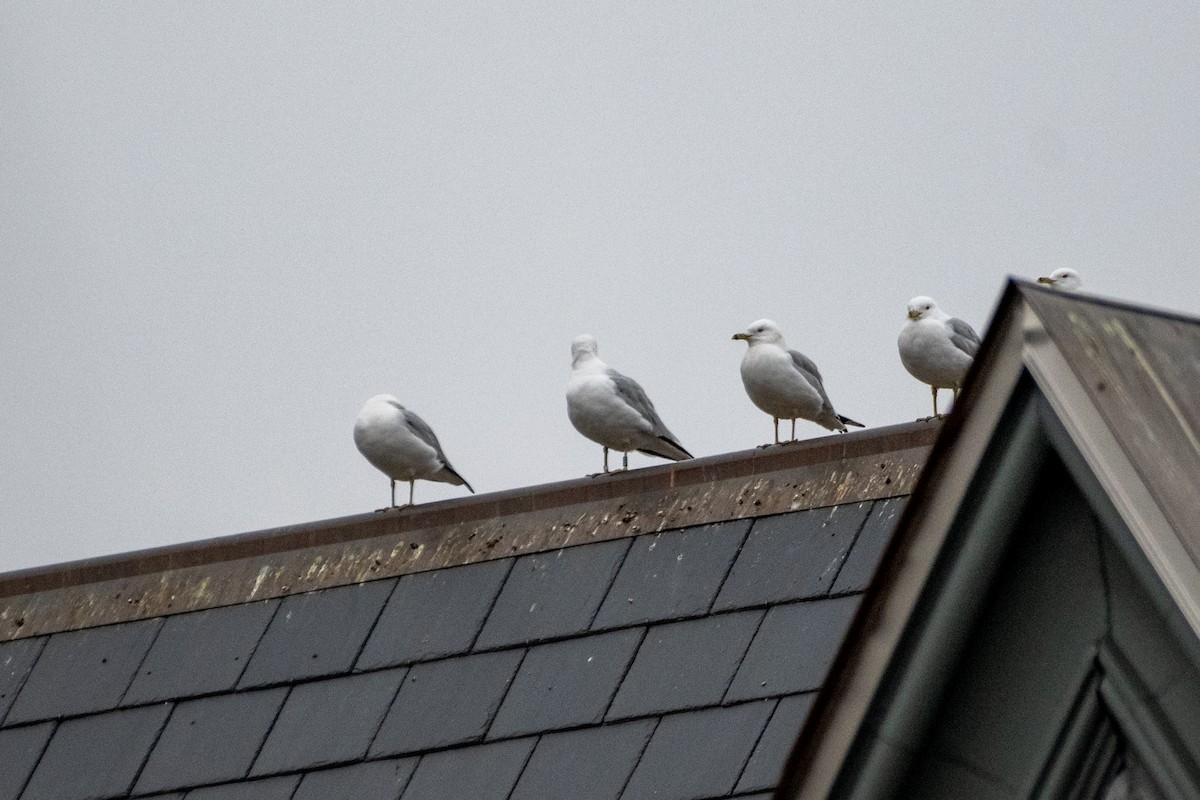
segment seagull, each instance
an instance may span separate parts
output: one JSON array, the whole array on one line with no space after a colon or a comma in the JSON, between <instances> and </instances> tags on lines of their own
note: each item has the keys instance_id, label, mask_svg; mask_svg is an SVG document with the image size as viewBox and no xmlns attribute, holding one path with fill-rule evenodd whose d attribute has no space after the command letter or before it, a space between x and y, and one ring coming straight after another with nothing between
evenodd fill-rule
<instances>
[{"instance_id":1,"label":"seagull","mask_svg":"<svg viewBox=\"0 0 1200 800\"><path fill-rule=\"evenodd\" d=\"M1037 283L1047 285L1060 290L1071 292L1079 291L1082 286L1082 282L1078 272L1069 268L1062 268L1052 272L1049 276L1045 276L1037 278Z\"/></svg>"},{"instance_id":2,"label":"seagull","mask_svg":"<svg viewBox=\"0 0 1200 800\"><path fill-rule=\"evenodd\" d=\"M764 319L753 323L747 330L733 335L733 340L745 340L749 346L741 362L740 372L746 392L755 406L774 417L775 444L780 444L778 428L780 419L792 420L791 441L795 441L795 419L810 420L828 429L845 433L849 424L860 428L864 425L835 412L827 395L818 368L812 360L797 351L789 350L777 325L771 320Z\"/></svg>"},{"instance_id":3,"label":"seagull","mask_svg":"<svg viewBox=\"0 0 1200 800\"><path fill-rule=\"evenodd\" d=\"M610 449L623 453L622 469L628 469L628 452L632 450L677 461L693 458L665 426L645 392L637 382L612 369L598 357L598 349L596 339L589 335L579 335L572 342L572 370L566 393L568 416L574 427L587 438L602 445L604 449L604 473L609 473L608 454Z\"/></svg>"},{"instance_id":4,"label":"seagull","mask_svg":"<svg viewBox=\"0 0 1200 800\"><path fill-rule=\"evenodd\" d=\"M378 511L412 506L415 480L422 479L464 486L474 494L472 487L455 471L446 458L432 429L415 413L406 409L393 395L381 394L367 400L355 421L353 434L356 447L370 463L389 477L391 484L391 505ZM396 507L395 490L397 481L407 481L410 485L409 502L404 506Z\"/></svg>"},{"instance_id":5,"label":"seagull","mask_svg":"<svg viewBox=\"0 0 1200 800\"><path fill-rule=\"evenodd\" d=\"M966 322L950 316L940 309L933 299L922 295L909 300L906 322L899 335L898 345L901 362L909 373L920 381L930 385L933 398L934 418L940 418L937 407L937 393L939 388L952 389L955 400L981 343L979 336Z\"/></svg>"}]
</instances>

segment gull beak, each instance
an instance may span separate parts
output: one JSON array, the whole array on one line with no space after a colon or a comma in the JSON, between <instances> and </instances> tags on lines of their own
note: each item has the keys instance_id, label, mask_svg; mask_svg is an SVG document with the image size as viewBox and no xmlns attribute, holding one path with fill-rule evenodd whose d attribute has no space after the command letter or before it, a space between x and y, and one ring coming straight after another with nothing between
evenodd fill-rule
<instances>
[{"instance_id":1,"label":"gull beak","mask_svg":"<svg viewBox=\"0 0 1200 800\"><path fill-rule=\"evenodd\" d=\"M1036 283L1047 285L1054 285L1055 282L1052 278L1043 276L1036 279Z\"/></svg>"},{"instance_id":2,"label":"gull beak","mask_svg":"<svg viewBox=\"0 0 1200 800\"><path fill-rule=\"evenodd\" d=\"M921 318L921 312L916 310L909 310L907 313L907 317L912 320L917 320Z\"/></svg>"},{"instance_id":3,"label":"gull beak","mask_svg":"<svg viewBox=\"0 0 1200 800\"><path fill-rule=\"evenodd\" d=\"M750 335L744 332L740 332L732 335L732 340L739 340L750 341Z\"/></svg>"}]
</instances>

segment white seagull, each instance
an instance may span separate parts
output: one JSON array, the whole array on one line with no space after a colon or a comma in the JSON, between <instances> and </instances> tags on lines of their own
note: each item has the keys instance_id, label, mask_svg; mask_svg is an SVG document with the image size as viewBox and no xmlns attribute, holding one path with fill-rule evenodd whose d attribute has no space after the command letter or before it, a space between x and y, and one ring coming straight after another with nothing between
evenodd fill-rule
<instances>
[{"instance_id":1,"label":"white seagull","mask_svg":"<svg viewBox=\"0 0 1200 800\"><path fill-rule=\"evenodd\" d=\"M1079 291L1083 285L1079 274L1076 270L1068 268L1062 268L1052 272L1049 276L1045 276L1037 278L1037 283L1041 284L1048 285L1054 288L1070 292Z\"/></svg>"},{"instance_id":2,"label":"white seagull","mask_svg":"<svg viewBox=\"0 0 1200 800\"><path fill-rule=\"evenodd\" d=\"M419 416L403 407L393 395L381 394L367 400L355 421L353 434L356 447L368 461L391 480L391 508L397 508L395 501L395 486L397 481L407 481L410 485L409 502L405 507L413 505L413 492L416 479L429 480L464 486L474 494L472 487L455 471L446 458L434 432ZM384 512L389 508L377 509Z\"/></svg>"},{"instance_id":3,"label":"white seagull","mask_svg":"<svg viewBox=\"0 0 1200 800\"><path fill-rule=\"evenodd\" d=\"M789 350L777 325L771 320L764 319L751 324L747 330L733 335L732 339L746 341L748 346L739 368L746 392L756 407L774 417L775 444L780 444L778 428L779 419L792 420L791 441L795 441L795 419L810 420L830 430L847 432L847 425L865 428L863 424L836 413L825 391L820 373L813 360L794 350Z\"/></svg>"},{"instance_id":4,"label":"white seagull","mask_svg":"<svg viewBox=\"0 0 1200 800\"><path fill-rule=\"evenodd\" d=\"M566 393L568 416L574 427L587 438L602 445L604 449L604 473L609 472L608 453L610 449L623 453L623 469L628 469L628 452L632 450L677 461L692 458L662 421L642 387L635 381L612 369L598 357L598 348L595 338L589 335L579 335L572 342L572 370Z\"/></svg>"},{"instance_id":5,"label":"white seagull","mask_svg":"<svg viewBox=\"0 0 1200 800\"><path fill-rule=\"evenodd\" d=\"M937 393L939 388L951 388L955 400L981 343L979 336L966 322L950 316L940 309L933 299L919 295L908 302L906 322L899 335L898 345L901 362L909 373L920 381L930 385L933 397L934 417L940 417L937 407Z\"/></svg>"}]
</instances>

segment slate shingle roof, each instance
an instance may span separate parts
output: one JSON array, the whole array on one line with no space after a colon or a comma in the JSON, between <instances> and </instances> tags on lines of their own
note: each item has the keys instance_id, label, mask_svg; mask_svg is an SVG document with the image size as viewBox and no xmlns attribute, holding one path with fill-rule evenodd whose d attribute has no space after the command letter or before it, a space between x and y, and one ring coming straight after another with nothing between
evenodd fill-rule
<instances>
[{"instance_id":1,"label":"slate shingle roof","mask_svg":"<svg viewBox=\"0 0 1200 800\"><path fill-rule=\"evenodd\" d=\"M645 533L338 586L286 597L0 642L0 800L139 798L294 800L405 800L573 798L577 800L678 800L761 797L775 782L905 501L897 496Z\"/></svg>"}]
</instances>

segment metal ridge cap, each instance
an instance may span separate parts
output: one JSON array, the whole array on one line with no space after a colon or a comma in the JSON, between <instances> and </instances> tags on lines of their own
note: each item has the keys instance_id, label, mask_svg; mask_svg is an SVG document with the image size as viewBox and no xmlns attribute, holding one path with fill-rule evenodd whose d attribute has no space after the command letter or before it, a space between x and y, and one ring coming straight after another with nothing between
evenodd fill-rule
<instances>
[{"instance_id":1,"label":"metal ridge cap","mask_svg":"<svg viewBox=\"0 0 1200 800\"><path fill-rule=\"evenodd\" d=\"M604 502L634 494L669 490L721 480L768 474L783 470L933 444L942 425L919 421L813 438L778 447L763 447L653 466L607 476L581 478L430 503L399 512L370 512L62 563L0 573L0 597L8 597L128 577L254 557L374 537L590 502Z\"/></svg>"}]
</instances>

